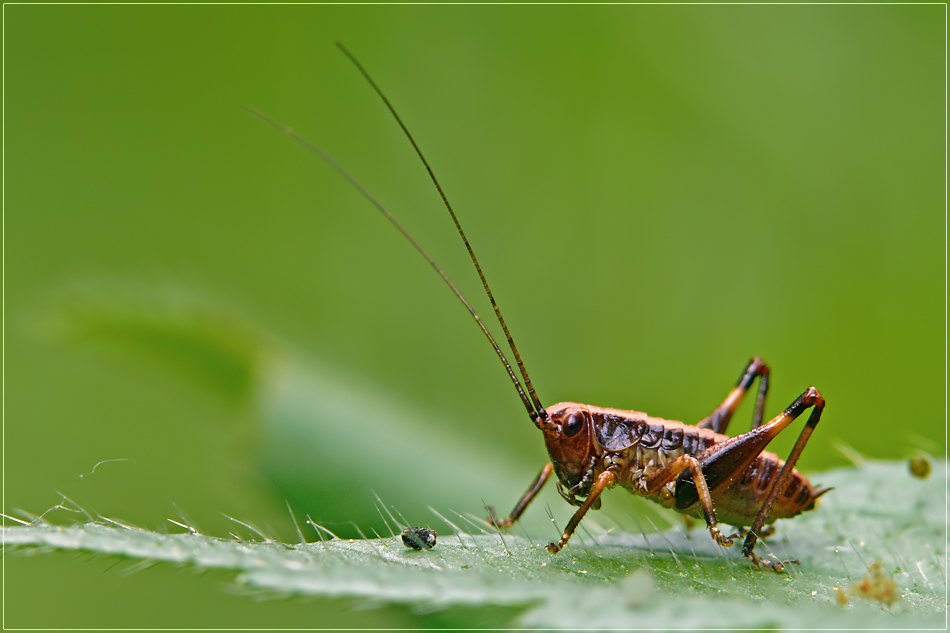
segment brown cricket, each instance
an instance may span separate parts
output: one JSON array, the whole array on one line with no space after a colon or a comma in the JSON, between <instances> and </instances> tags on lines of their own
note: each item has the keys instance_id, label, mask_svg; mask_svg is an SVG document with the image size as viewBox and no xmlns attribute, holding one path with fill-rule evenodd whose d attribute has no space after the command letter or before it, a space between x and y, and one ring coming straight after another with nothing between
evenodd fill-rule
<instances>
[{"instance_id":1,"label":"brown cricket","mask_svg":"<svg viewBox=\"0 0 950 633\"><path fill-rule=\"evenodd\" d=\"M794 466L820 418L826 402L815 387L810 387L773 420L762 423L769 382L769 368L760 358L752 358L735 386L719 406L695 425L650 416L645 413L566 402L543 408L471 246L443 190L423 154L388 99L355 57L340 42L336 45L352 61L386 105L413 146L438 191L464 243L506 337L521 376L519 380L506 357L474 309L431 256L363 185L323 150L256 109L251 112L327 162L364 195L417 249L465 306L500 358L532 422L542 431L550 458L506 519L490 521L499 529L513 526L550 477L556 474L558 493L577 509L558 541L546 547L553 554L563 549L589 509L600 509L602 492L617 485L679 513L704 519L712 538L722 546L731 546L735 538L745 535L741 554L757 566L763 565L781 572L784 562L760 558L754 551L758 537L770 535L772 522L816 508L818 498L831 488L816 488ZM751 431L732 437L725 434L732 415L757 377L759 383ZM768 443L810 407L810 415L786 461L765 450ZM726 537L718 527L719 520L738 528L738 533Z\"/></svg>"}]
</instances>

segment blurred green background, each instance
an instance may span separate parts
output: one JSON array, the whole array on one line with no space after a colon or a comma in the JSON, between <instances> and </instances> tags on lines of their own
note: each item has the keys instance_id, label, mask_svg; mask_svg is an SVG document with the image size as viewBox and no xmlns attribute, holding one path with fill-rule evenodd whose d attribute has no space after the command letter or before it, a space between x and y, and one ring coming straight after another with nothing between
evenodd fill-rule
<instances>
[{"instance_id":1,"label":"blurred green background","mask_svg":"<svg viewBox=\"0 0 950 633\"><path fill-rule=\"evenodd\" d=\"M426 153L462 220L545 405L569 399L694 422L721 401L751 355L766 358L773 370L768 413L774 414L813 383L830 403L799 468L814 471L847 464L848 447L869 458L901 458L916 450L945 453L944 6L929 6L395 6L6 6L5 13L5 361L4 513L41 512L68 496L89 509L154 529L178 530L165 519L185 515L209 534L249 536L221 513L249 522L286 541L295 538L286 503L343 535L376 528L373 489L424 525L426 504L481 514L482 498L507 511L545 460L544 447L482 335L421 258L340 176L243 110L252 105L278 118L326 149L383 201L433 254L487 319L491 310L436 193L394 121L333 42L344 41L388 94ZM477 625L483 615L425 616L392 607L364 610L346 601L266 601L233 592L224 574L203 578L168 567L129 575L107 560L57 557L5 557L6 627L377 626ZM550 490L526 520L544 525L543 502L564 516L568 509ZM631 508L622 497L605 511L621 524ZM745 406L730 431L747 429L752 408ZM76 514L59 510L48 519L67 522ZM784 453L795 439L791 432L775 449Z\"/></svg>"}]
</instances>

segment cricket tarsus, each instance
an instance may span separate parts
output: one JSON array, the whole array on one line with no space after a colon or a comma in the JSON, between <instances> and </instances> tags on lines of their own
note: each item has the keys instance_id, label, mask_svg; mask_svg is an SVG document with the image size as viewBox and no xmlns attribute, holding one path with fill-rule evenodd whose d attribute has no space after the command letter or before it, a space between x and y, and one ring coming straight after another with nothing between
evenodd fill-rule
<instances>
[{"instance_id":1,"label":"cricket tarsus","mask_svg":"<svg viewBox=\"0 0 950 633\"><path fill-rule=\"evenodd\" d=\"M382 100L397 122L410 142L426 169L444 204L449 213L474 265L499 322L504 332L517 364L531 399L535 411L532 417L536 424L546 418L547 414L538 397L504 319L491 291L481 267L453 209L444 191L418 145L389 100L356 57L345 48L341 42L336 42L337 46L350 60L357 68Z\"/></svg>"}]
</instances>

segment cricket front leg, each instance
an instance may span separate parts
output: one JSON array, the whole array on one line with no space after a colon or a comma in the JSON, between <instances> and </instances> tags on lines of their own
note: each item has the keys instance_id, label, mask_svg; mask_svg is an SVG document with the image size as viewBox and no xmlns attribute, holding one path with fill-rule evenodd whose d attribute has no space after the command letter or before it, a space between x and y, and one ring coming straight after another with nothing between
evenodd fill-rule
<instances>
[{"instance_id":1,"label":"cricket front leg","mask_svg":"<svg viewBox=\"0 0 950 633\"><path fill-rule=\"evenodd\" d=\"M557 553L565 546L588 511L595 502L599 500L600 494L607 488L615 484L618 480L618 476L612 471L607 470L600 474L593 486L590 493L579 509L575 513L572 517L559 540L555 543L551 543L547 545L547 550L553 554Z\"/></svg>"},{"instance_id":2,"label":"cricket front leg","mask_svg":"<svg viewBox=\"0 0 950 633\"><path fill-rule=\"evenodd\" d=\"M766 565L779 572L785 567L780 563L763 560L753 552L759 534L766 523L777 495L786 488L793 469L804 447L818 423L825 405L825 400L817 389L810 387L781 414L769 422L733 439L714 446L696 457L707 489L713 490L747 468L772 440L808 409L814 407L806 424L758 512L743 543L742 554L757 566ZM684 511L703 498L702 486L689 484L698 483L696 476L682 471L677 478L674 509Z\"/></svg>"},{"instance_id":3,"label":"cricket front leg","mask_svg":"<svg viewBox=\"0 0 950 633\"><path fill-rule=\"evenodd\" d=\"M494 515L494 510L491 506L487 506L490 516L488 520L490 524L497 528L504 529L511 527L521 516L529 504L540 491L553 472L553 463L547 463L542 469L527 491L518 502L508 517L502 520L498 520Z\"/></svg>"}]
</instances>

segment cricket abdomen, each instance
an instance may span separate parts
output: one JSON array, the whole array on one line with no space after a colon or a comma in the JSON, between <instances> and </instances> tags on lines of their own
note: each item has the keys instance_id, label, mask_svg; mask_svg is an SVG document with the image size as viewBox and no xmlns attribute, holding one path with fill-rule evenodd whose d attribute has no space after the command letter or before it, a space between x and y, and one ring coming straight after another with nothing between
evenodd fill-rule
<instances>
[{"instance_id":1,"label":"cricket abdomen","mask_svg":"<svg viewBox=\"0 0 950 633\"><path fill-rule=\"evenodd\" d=\"M774 484L785 462L772 453L762 452L747 468L728 480L711 492L717 516L723 522L737 526L747 526L751 524ZM816 505L818 497L827 492L828 488L815 488L803 474L793 469L783 491L779 492L765 523L771 523L778 519L791 518L805 511L812 510ZM702 513L695 503L691 513L701 517Z\"/></svg>"}]
</instances>

